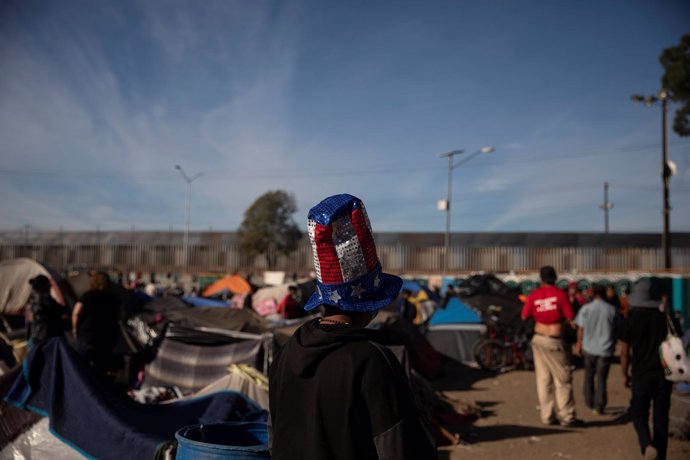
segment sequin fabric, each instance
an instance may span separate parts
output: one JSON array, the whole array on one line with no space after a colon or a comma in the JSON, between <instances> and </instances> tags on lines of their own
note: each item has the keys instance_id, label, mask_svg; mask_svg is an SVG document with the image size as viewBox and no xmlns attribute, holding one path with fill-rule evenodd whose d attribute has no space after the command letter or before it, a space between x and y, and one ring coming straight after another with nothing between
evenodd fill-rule
<instances>
[{"instance_id":1,"label":"sequin fabric","mask_svg":"<svg viewBox=\"0 0 690 460\"><path fill-rule=\"evenodd\" d=\"M353 280L367 273L367 268L362 250L350 217L346 215L332 222L333 228L333 240L339 260L343 281L348 282Z\"/></svg>"},{"instance_id":2,"label":"sequin fabric","mask_svg":"<svg viewBox=\"0 0 690 460\"><path fill-rule=\"evenodd\" d=\"M308 311L322 304L329 304L345 310L358 311L373 311L387 305L397 297L402 281L395 276L383 274L373 238L370 222L363 202L352 195L342 194L328 197L309 211L308 220L308 232L312 249L315 270L317 278L317 291L304 307Z\"/></svg>"},{"instance_id":3,"label":"sequin fabric","mask_svg":"<svg viewBox=\"0 0 690 460\"><path fill-rule=\"evenodd\" d=\"M317 224L315 220L309 219L308 222L308 233L312 249L314 270L319 281L321 280L320 264L317 251L315 240L315 228Z\"/></svg>"}]
</instances>

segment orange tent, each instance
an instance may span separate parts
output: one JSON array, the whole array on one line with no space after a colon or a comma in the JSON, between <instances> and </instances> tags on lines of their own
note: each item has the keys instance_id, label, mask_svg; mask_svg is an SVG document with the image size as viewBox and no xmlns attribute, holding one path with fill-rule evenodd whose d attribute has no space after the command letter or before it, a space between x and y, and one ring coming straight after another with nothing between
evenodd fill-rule
<instances>
[{"instance_id":1,"label":"orange tent","mask_svg":"<svg viewBox=\"0 0 690 460\"><path fill-rule=\"evenodd\" d=\"M202 294L204 297L208 297L227 292L234 294L246 294L250 292L251 288L249 283L240 275L228 275L219 279L204 290Z\"/></svg>"}]
</instances>

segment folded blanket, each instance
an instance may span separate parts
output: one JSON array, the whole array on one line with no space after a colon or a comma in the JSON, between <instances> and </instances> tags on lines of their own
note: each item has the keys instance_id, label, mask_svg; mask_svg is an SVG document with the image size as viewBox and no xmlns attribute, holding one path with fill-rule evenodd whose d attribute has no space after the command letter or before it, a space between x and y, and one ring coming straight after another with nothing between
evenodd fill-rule
<instances>
[{"instance_id":1,"label":"folded blanket","mask_svg":"<svg viewBox=\"0 0 690 460\"><path fill-rule=\"evenodd\" d=\"M95 372L88 363L61 338L54 338L43 343L31 350L24 364L23 371L17 378L5 399L19 407L31 410L50 418L50 428L53 433L85 456L102 459L117 458L153 458L157 448L164 443L174 440L175 431L185 426L230 421L267 421L267 412L242 394L230 391L214 393L203 397L160 405L148 405L137 403L111 386L108 381Z\"/></svg>"}]
</instances>

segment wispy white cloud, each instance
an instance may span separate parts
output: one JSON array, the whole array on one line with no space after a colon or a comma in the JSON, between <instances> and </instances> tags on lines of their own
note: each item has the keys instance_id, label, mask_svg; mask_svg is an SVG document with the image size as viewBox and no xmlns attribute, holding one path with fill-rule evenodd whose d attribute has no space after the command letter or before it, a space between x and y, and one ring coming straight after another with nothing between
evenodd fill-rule
<instances>
[{"instance_id":1,"label":"wispy white cloud","mask_svg":"<svg viewBox=\"0 0 690 460\"><path fill-rule=\"evenodd\" d=\"M437 69L417 74L411 59L427 58L439 42L415 44L405 34L443 41L444 32L416 20L411 30L404 22L367 30L368 18L356 18L364 27L355 34L348 29L325 46L305 40L305 18L321 14L295 2L209 2L179 1L171 2L136 2L127 9L112 3L84 15L67 7L48 15L32 28L0 29L0 136L4 142L0 170L54 172L52 176L26 174L2 180L3 197L12 197L0 204L0 220L12 224L25 222L40 226L123 228L131 226L157 228L182 225L185 184L172 165L181 164L189 174L205 173L192 187L192 228L236 228L250 202L266 191L281 188L295 193L302 214L327 194L347 192L359 195L368 203L373 222L385 230L438 229L444 215L435 210L435 200L445 197L446 171L434 154L462 138L473 144L494 140L498 151L455 170L454 229L505 230L524 227L545 228L554 219L563 227L593 228L597 223L602 181L610 180L615 198L616 184L639 183L658 169L658 155L643 157L633 152L614 153L619 148L649 143L652 120L642 113L625 128L593 123L570 95L545 114L512 100L509 108L496 98L497 113L519 119L523 132L500 133L508 120L477 108L492 91L481 87L482 73L458 81L474 83L469 90L454 80L452 90L439 88L448 58L438 51ZM690 182L687 158L681 158L675 183ZM622 225L639 226L633 215L614 209ZM306 112L298 110L307 99L311 119L300 125ZM630 202L650 191L627 191ZM621 109L599 115L601 120L618 117ZM656 223L652 210L637 215ZM305 63L305 55L317 60L319 52L327 55L323 60ZM471 108L458 115L457 100ZM571 207L587 218L568 217ZM460 93L456 102L447 102L453 91ZM690 227L690 217L676 220ZM504 81L492 76L492 86Z\"/></svg>"},{"instance_id":2,"label":"wispy white cloud","mask_svg":"<svg viewBox=\"0 0 690 460\"><path fill-rule=\"evenodd\" d=\"M233 49L229 56L214 55L226 67L252 65L247 52L269 54L263 58L274 64L273 71L264 78L229 81L234 96L208 105L197 122L187 120L165 99L141 105L148 95L138 94L138 104L129 104L122 87L128 83L118 76L99 43L85 32L44 29L41 39L8 39L3 46L3 55L11 62L0 81L0 129L7 150L0 164L9 170L46 170L73 171L75 181L84 173L99 171L123 177L122 194L133 201L146 196L154 213L161 204L171 206L180 201L182 187L172 165L179 163L191 172L201 170L216 179L194 184L194 202L206 203L195 213L201 217L204 208L238 214L248 205L247 198L254 198L272 185L266 181L255 185L223 183L217 176L271 168L279 171L291 162L286 146L289 140L287 99L293 59L288 28L278 35L264 34L263 45L250 36L240 42L224 43L222 22L227 14L216 17L207 9L205 19L196 17L197 4L189 4L187 9L147 8L143 26L151 25L154 37L167 53L171 71L189 56L209 48L207 40ZM117 226L140 217L131 207L123 213L105 209L91 193L93 204L80 208L81 217L66 225L97 221ZM234 8L230 16L238 23L246 22L267 27L272 12L263 6L245 11ZM40 190L24 186L15 195L26 210L33 203L45 202ZM26 221L26 214L6 208L3 219ZM44 220L43 225L58 221L46 212L33 213L33 220ZM203 21L210 20L218 26L210 32L205 29ZM170 181L150 180L151 175L160 177L170 175ZM240 201L241 209L231 204Z\"/></svg>"}]
</instances>

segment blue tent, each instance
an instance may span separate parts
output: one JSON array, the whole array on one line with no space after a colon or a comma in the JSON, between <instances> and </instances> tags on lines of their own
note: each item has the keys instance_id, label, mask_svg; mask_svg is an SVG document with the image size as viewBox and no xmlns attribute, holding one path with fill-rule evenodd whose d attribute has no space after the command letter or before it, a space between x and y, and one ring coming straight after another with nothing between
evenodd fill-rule
<instances>
[{"instance_id":1,"label":"blue tent","mask_svg":"<svg viewBox=\"0 0 690 460\"><path fill-rule=\"evenodd\" d=\"M420 291L424 291L429 299L439 303L440 299L439 296L432 291L426 287L421 285L417 281L410 279L403 279L403 283L401 289L402 290L408 290L414 295Z\"/></svg>"},{"instance_id":2,"label":"blue tent","mask_svg":"<svg viewBox=\"0 0 690 460\"><path fill-rule=\"evenodd\" d=\"M448 357L464 363L474 363L473 347L486 331L486 327L481 321L479 314L465 304L458 297L453 297L449 301L445 309L437 309L429 322L429 327L426 333L426 338L437 351Z\"/></svg>"},{"instance_id":3,"label":"blue tent","mask_svg":"<svg viewBox=\"0 0 690 460\"><path fill-rule=\"evenodd\" d=\"M472 324L481 323L481 317L473 310L456 297L452 297L448 302L445 309L437 309L429 322L430 325L452 324Z\"/></svg>"}]
</instances>

